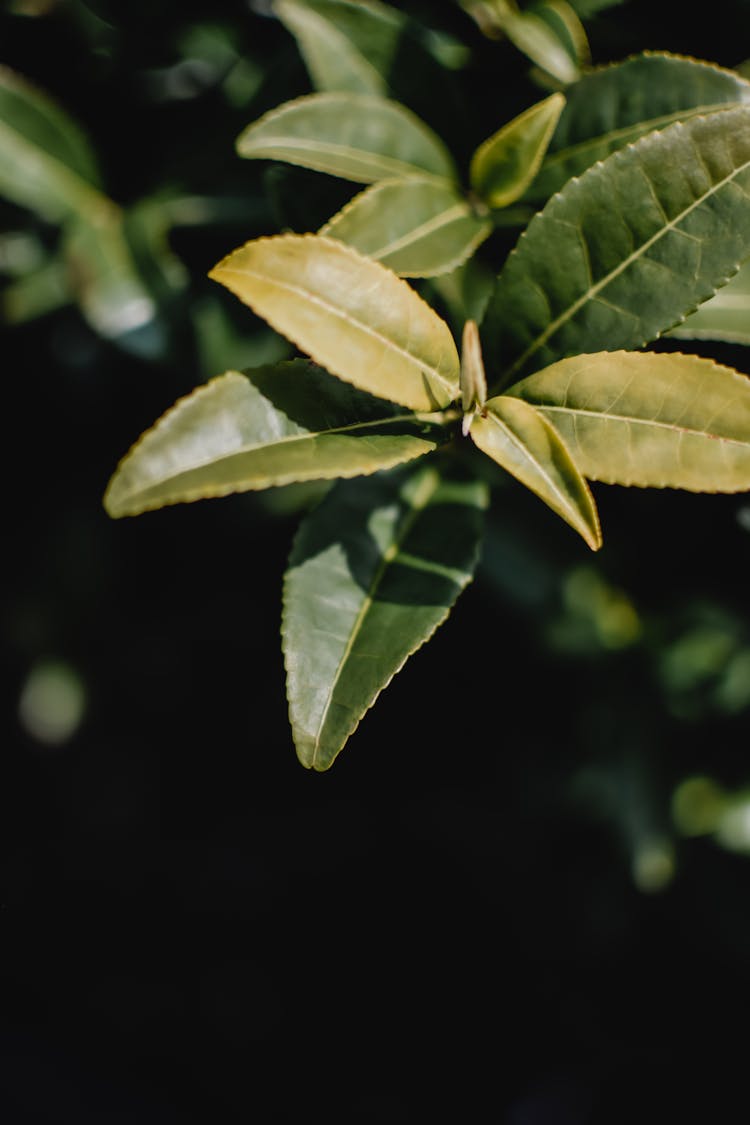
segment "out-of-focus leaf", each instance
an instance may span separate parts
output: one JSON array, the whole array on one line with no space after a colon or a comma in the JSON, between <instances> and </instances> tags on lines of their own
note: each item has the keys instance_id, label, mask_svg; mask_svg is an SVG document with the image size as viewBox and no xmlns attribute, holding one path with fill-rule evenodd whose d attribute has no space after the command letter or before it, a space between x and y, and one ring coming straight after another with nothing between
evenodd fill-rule
<instances>
[{"instance_id":1,"label":"out-of-focus leaf","mask_svg":"<svg viewBox=\"0 0 750 1125\"><path fill-rule=\"evenodd\" d=\"M531 6L530 11L545 22L565 49L578 68L589 66L591 62L590 46L586 32L575 6L565 0L539 0Z\"/></svg>"},{"instance_id":2,"label":"out-of-focus leaf","mask_svg":"<svg viewBox=\"0 0 750 1125\"><path fill-rule=\"evenodd\" d=\"M50 221L59 221L69 214L98 210L102 204L98 173L92 152L80 129L49 97L10 69L0 66L0 193L18 205L34 210Z\"/></svg>"},{"instance_id":3,"label":"out-of-focus leaf","mask_svg":"<svg viewBox=\"0 0 750 1125\"><path fill-rule=\"evenodd\" d=\"M601 545L601 534L597 510L589 488L554 426L537 410L522 399L499 396L488 401L484 410L473 418L469 432L477 447L529 488L583 537L588 546L596 551Z\"/></svg>"},{"instance_id":4,"label":"out-of-focus leaf","mask_svg":"<svg viewBox=\"0 0 750 1125\"><path fill-rule=\"evenodd\" d=\"M675 56L662 52L647 52L585 74L566 90L566 103L539 173L529 187L527 198L543 202L562 188L572 176L579 175L593 164L651 131L664 128L670 124L726 106L750 101L750 84L737 73L705 62Z\"/></svg>"},{"instance_id":5,"label":"out-of-focus leaf","mask_svg":"<svg viewBox=\"0 0 750 1125\"><path fill-rule=\"evenodd\" d=\"M557 428L583 476L612 484L678 488L698 492L735 492L750 489L750 380L736 372L702 357L672 353L608 352L567 358L521 381L507 392L534 406Z\"/></svg>"},{"instance_id":6,"label":"out-of-focus leaf","mask_svg":"<svg viewBox=\"0 0 750 1125\"><path fill-rule=\"evenodd\" d=\"M338 241L314 235L283 235L251 241L227 256L209 274L332 373L366 391L417 410L435 410L450 403L458 395L459 359L448 325L406 283L389 270Z\"/></svg>"},{"instance_id":7,"label":"out-of-focus leaf","mask_svg":"<svg viewBox=\"0 0 750 1125\"><path fill-rule=\"evenodd\" d=\"M501 271L482 326L485 361L490 372L505 365L497 390L514 377L569 355L605 350L636 349L670 329L723 286L750 252L750 107L742 106L691 119L645 137L574 179L533 219Z\"/></svg>"},{"instance_id":8,"label":"out-of-focus leaf","mask_svg":"<svg viewBox=\"0 0 750 1125\"><path fill-rule=\"evenodd\" d=\"M19 277L0 292L0 318L9 324L22 323L42 316L72 301L72 296L64 263L55 257L36 270Z\"/></svg>"},{"instance_id":9,"label":"out-of-focus leaf","mask_svg":"<svg viewBox=\"0 0 750 1125\"><path fill-rule=\"evenodd\" d=\"M485 486L477 481L443 475L434 461L418 467L337 484L299 528L285 578L282 635L291 723L298 756L304 766L318 770L328 769L368 709L406 661L435 631L472 577L476 563L487 496Z\"/></svg>"},{"instance_id":10,"label":"out-of-focus leaf","mask_svg":"<svg viewBox=\"0 0 750 1125\"><path fill-rule=\"evenodd\" d=\"M544 72L563 84L575 81L579 73L578 67L556 32L540 15L533 11L520 11L514 0L461 0L462 7L475 19L483 33L495 38L503 35Z\"/></svg>"},{"instance_id":11,"label":"out-of-focus leaf","mask_svg":"<svg viewBox=\"0 0 750 1125\"><path fill-rule=\"evenodd\" d=\"M479 146L471 159L470 181L474 190L490 207L501 208L517 200L523 193L536 174L565 103L564 95L557 93L532 106L503 127Z\"/></svg>"},{"instance_id":12,"label":"out-of-focus leaf","mask_svg":"<svg viewBox=\"0 0 750 1125\"><path fill-rule=\"evenodd\" d=\"M65 225L63 246L71 288L87 320L95 331L135 354L152 358L162 354L166 343L164 326L159 320L157 306L137 273L123 229L122 213L111 203L107 209L101 209L91 221L80 218L71 221Z\"/></svg>"},{"instance_id":13,"label":"out-of-focus leaf","mask_svg":"<svg viewBox=\"0 0 750 1125\"><path fill-rule=\"evenodd\" d=\"M456 269L432 279L429 284L434 291L434 300L445 306L445 315L457 338L461 335L464 323L470 319L480 322L482 318L496 279L489 265L474 255Z\"/></svg>"},{"instance_id":14,"label":"out-of-focus leaf","mask_svg":"<svg viewBox=\"0 0 750 1125\"><path fill-rule=\"evenodd\" d=\"M369 474L431 452L448 435L437 419L407 413L351 387L302 359L249 371L224 373L177 403L137 443L119 465L107 489L104 506L112 517L131 515L170 504L304 481Z\"/></svg>"},{"instance_id":15,"label":"out-of-focus leaf","mask_svg":"<svg viewBox=\"0 0 750 1125\"><path fill-rule=\"evenodd\" d=\"M353 3L346 0L275 0L272 8L295 38L316 89L320 91L347 91L384 95L388 92L387 75L391 69L406 22L405 17L391 6L369 0Z\"/></svg>"},{"instance_id":16,"label":"out-of-focus leaf","mask_svg":"<svg viewBox=\"0 0 750 1125\"><path fill-rule=\"evenodd\" d=\"M709 300L703 304L672 331L668 335L682 339L720 340L731 343L750 344L750 262L742 267L738 273Z\"/></svg>"},{"instance_id":17,"label":"out-of-focus leaf","mask_svg":"<svg viewBox=\"0 0 750 1125\"><path fill-rule=\"evenodd\" d=\"M235 310L227 307L221 293L208 293L192 303L190 314L201 371L206 379L214 377L217 371L239 370L276 364L291 357L293 346L264 322L259 321L256 330L248 330L244 308L236 311L240 314L236 319L232 314Z\"/></svg>"},{"instance_id":18,"label":"out-of-focus leaf","mask_svg":"<svg viewBox=\"0 0 750 1125\"><path fill-rule=\"evenodd\" d=\"M477 217L465 198L450 183L433 179L411 178L407 180L385 181L370 186L321 228L320 234L342 241L404 277L430 277L450 271L465 261L492 231L492 223Z\"/></svg>"},{"instance_id":19,"label":"out-of-focus leaf","mask_svg":"<svg viewBox=\"0 0 750 1125\"><path fill-rule=\"evenodd\" d=\"M619 6L627 0L569 0L570 4L581 18L586 19L596 15L601 11L614 7Z\"/></svg>"},{"instance_id":20,"label":"out-of-focus leaf","mask_svg":"<svg viewBox=\"0 0 750 1125\"><path fill-rule=\"evenodd\" d=\"M398 102L373 95L344 92L328 92L303 96L272 110L246 128L236 140L237 151L241 157L284 161L361 183L372 183L378 180L428 174L451 180L456 178L455 166L443 143L419 118Z\"/></svg>"}]
</instances>

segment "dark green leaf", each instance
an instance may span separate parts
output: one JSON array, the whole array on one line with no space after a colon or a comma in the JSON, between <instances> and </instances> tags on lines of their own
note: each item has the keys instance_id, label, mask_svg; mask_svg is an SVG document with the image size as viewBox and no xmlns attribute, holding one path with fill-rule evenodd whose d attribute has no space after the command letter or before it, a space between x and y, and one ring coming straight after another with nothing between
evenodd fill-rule
<instances>
[{"instance_id":1,"label":"dark green leaf","mask_svg":"<svg viewBox=\"0 0 750 1125\"><path fill-rule=\"evenodd\" d=\"M635 349L669 330L723 285L750 253L750 107L738 107L670 126L611 156L567 185L532 221L501 271L482 326L485 361L490 375L500 376L496 390L516 376L569 355L606 350Z\"/></svg>"},{"instance_id":2,"label":"dark green leaf","mask_svg":"<svg viewBox=\"0 0 750 1125\"><path fill-rule=\"evenodd\" d=\"M299 529L285 579L282 636L287 675L289 710L297 753L302 764L320 771L329 768L368 709L409 657L435 632L472 576L477 559L487 491L481 482L445 476L434 462L420 467L337 484Z\"/></svg>"}]
</instances>

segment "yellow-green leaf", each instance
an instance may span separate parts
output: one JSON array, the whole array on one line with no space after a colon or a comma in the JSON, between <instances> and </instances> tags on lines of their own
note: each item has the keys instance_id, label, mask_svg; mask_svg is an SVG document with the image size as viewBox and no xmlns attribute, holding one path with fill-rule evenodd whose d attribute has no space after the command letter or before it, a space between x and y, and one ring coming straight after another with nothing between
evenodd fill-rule
<instances>
[{"instance_id":1,"label":"yellow-green leaf","mask_svg":"<svg viewBox=\"0 0 750 1125\"><path fill-rule=\"evenodd\" d=\"M374 95L345 92L326 92L302 96L272 110L246 128L237 139L236 145L239 156L283 161L361 183L372 183L378 180L428 174L451 180L456 178L455 166L442 141L414 114L398 102Z\"/></svg>"},{"instance_id":2,"label":"yellow-green leaf","mask_svg":"<svg viewBox=\"0 0 750 1125\"><path fill-rule=\"evenodd\" d=\"M487 385L480 340L476 320L470 319L465 322L462 337L460 380L462 407L464 416L461 426L465 437L475 411L484 409L487 394Z\"/></svg>"},{"instance_id":3,"label":"yellow-green leaf","mask_svg":"<svg viewBox=\"0 0 750 1125\"><path fill-rule=\"evenodd\" d=\"M483 412L474 416L470 428L470 434L477 447L529 488L583 537L588 546L596 551L601 545L601 534L597 510L589 488L557 431L542 413L522 399L498 395L487 402Z\"/></svg>"},{"instance_id":4,"label":"yellow-green leaf","mask_svg":"<svg viewBox=\"0 0 750 1125\"><path fill-rule=\"evenodd\" d=\"M364 475L399 464L434 450L449 435L436 418L406 413L349 386L303 359L242 372L232 371L215 378L175 404L133 447L121 462L108 487L104 503L109 514L116 518L177 503L305 481Z\"/></svg>"},{"instance_id":5,"label":"yellow-green leaf","mask_svg":"<svg viewBox=\"0 0 750 1125\"><path fill-rule=\"evenodd\" d=\"M517 200L525 191L537 173L565 103L562 93L556 93L529 108L504 126L479 146L472 157L470 167L470 181L474 190L490 207L501 208Z\"/></svg>"},{"instance_id":6,"label":"yellow-green leaf","mask_svg":"<svg viewBox=\"0 0 750 1125\"><path fill-rule=\"evenodd\" d=\"M365 257L339 241L315 235L282 235L248 242L219 263L208 275L228 288L283 335L338 377L368 392L416 410L434 410L449 404L458 395L459 359L448 325L400 278L380 264Z\"/></svg>"},{"instance_id":7,"label":"yellow-green leaf","mask_svg":"<svg viewBox=\"0 0 750 1125\"><path fill-rule=\"evenodd\" d=\"M735 492L750 489L750 381L733 370L701 357L676 353L606 352L566 358L519 382L507 392L536 407L561 435L582 475L611 484L677 488L698 492Z\"/></svg>"},{"instance_id":8,"label":"yellow-green leaf","mask_svg":"<svg viewBox=\"0 0 750 1125\"><path fill-rule=\"evenodd\" d=\"M463 263L492 231L492 224L487 220L478 218L466 200L453 185L445 181L415 177L404 180L384 181L370 186L352 200L322 228L319 233L342 241L404 277L432 277L448 272Z\"/></svg>"}]
</instances>

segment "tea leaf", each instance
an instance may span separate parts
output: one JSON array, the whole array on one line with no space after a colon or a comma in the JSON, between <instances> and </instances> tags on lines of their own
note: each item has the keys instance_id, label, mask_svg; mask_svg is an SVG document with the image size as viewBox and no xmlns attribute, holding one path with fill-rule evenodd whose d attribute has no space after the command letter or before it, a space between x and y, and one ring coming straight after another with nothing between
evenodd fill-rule
<instances>
[{"instance_id":1,"label":"tea leaf","mask_svg":"<svg viewBox=\"0 0 750 1125\"><path fill-rule=\"evenodd\" d=\"M501 208L513 202L521 196L536 174L565 103L564 95L555 93L522 113L481 144L472 157L470 167L470 181L474 190L490 207Z\"/></svg>"},{"instance_id":2,"label":"tea leaf","mask_svg":"<svg viewBox=\"0 0 750 1125\"><path fill-rule=\"evenodd\" d=\"M738 273L709 300L703 304L683 322L670 332L670 336L683 339L716 340L740 344L750 344L750 263L743 266Z\"/></svg>"},{"instance_id":3,"label":"tea leaf","mask_svg":"<svg viewBox=\"0 0 750 1125\"><path fill-rule=\"evenodd\" d=\"M338 483L299 528L285 578L282 632L290 716L297 753L302 765L319 770L328 769L368 709L410 656L431 637L474 574L488 492L482 482L443 476L434 463L420 467L372 476L363 481Z\"/></svg>"},{"instance_id":4,"label":"tea leaf","mask_svg":"<svg viewBox=\"0 0 750 1125\"><path fill-rule=\"evenodd\" d=\"M408 285L389 270L338 241L314 235L284 235L248 242L219 263L208 275L223 284L275 328L332 373L366 391L415 410L434 410L449 404L458 395L459 361L455 343L447 325Z\"/></svg>"},{"instance_id":5,"label":"tea leaf","mask_svg":"<svg viewBox=\"0 0 750 1125\"><path fill-rule=\"evenodd\" d=\"M456 173L452 158L441 141L419 118L398 102L373 95L344 92L327 92L302 96L270 111L246 128L237 139L236 145L239 156L283 161L362 183L372 183L378 180L428 174L454 181Z\"/></svg>"},{"instance_id":6,"label":"tea leaf","mask_svg":"<svg viewBox=\"0 0 750 1125\"><path fill-rule=\"evenodd\" d=\"M559 431L581 473L590 479L612 484L678 488L698 492L735 492L750 489L750 381L733 370L701 357L671 353L642 353L616 352L570 357L521 381L507 392L536 407Z\"/></svg>"},{"instance_id":7,"label":"tea leaf","mask_svg":"<svg viewBox=\"0 0 750 1125\"><path fill-rule=\"evenodd\" d=\"M369 474L433 451L448 435L437 419L409 414L353 388L306 361L299 359L244 372L226 372L179 401L142 437L121 462L107 489L104 506L112 517L132 515L169 504L305 481Z\"/></svg>"}]
</instances>

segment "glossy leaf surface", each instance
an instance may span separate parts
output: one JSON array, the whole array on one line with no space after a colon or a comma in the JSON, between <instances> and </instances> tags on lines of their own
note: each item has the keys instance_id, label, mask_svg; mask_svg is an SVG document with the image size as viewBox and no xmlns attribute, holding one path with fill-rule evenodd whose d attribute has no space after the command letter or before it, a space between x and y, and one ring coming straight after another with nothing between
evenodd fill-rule
<instances>
[{"instance_id":1,"label":"glossy leaf surface","mask_svg":"<svg viewBox=\"0 0 750 1125\"><path fill-rule=\"evenodd\" d=\"M283 161L362 183L428 173L442 178L455 179L455 168L451 157L438 137L407 108L392 100L372 95L343 92L331 92L303 96L272 110L244 130L236 140L239 156Z\"/></svg>"},{"instance_id":2,"label":"glossy leaf surface","mask_svg":"<svg viewBox=\"0 0 750 1125\"><path fill-rule=\"evenodd\" d=\"M124 458L113 477L105 497L105 507L112 517L131 515L165 505L303 481L369 474L432 451L448 434L438 421L407 414L346 384L302 359L282 364L220 375L178 402L148 431Z\"/></svg>"},{"instance_id":3,"label":"glossy leaf surface","mask_svg":"<svg viewBox=\"0 0 750 1125\"><path fill-rule=\"evenodd\" d=\"M672 123L738 103L750 103L750 84L735 72L704 62L663 53L648 52L590 72L566 89L566 103L540 171L527 192L527 198L544 202L574 175L579 175L596 162L651 131L664 128Z\"/></svg>"},{"instance_id":4,"label":"glossy leaf surface","mask_svg":"<svg viewBox=\"0 0 750 1125\"><path fill-rule=\"evenodd\" d=\"M274 11L295 37L314 85L318 91L346 91L385 95L388 89L386 77L393 63L405 21L403 15L392 6L365 0L353 4L344 0L274 0Z\"/></svg>"},{"instance_id":5,"label":"glossy leaf surface","mask_svg":"<svg viewBox=\"0 0 750 1125\"><path fill-rule=\"evenodd\" d=\"M649 135L570 182L531 222L499 275L482 327L485 361L491 378L501 365L505 366L496 389L523 373L580 352L638 348L675 326L730 278L750 251L750 107L739 107L673 125L662 132Z\"/></svg>"},{"instance_id":6,"label":"glossy leaf surface","mask_svg":"<svg viewBox=\"0 0 750 1125\"><path fill-rule=\"evenodd\" d=\"M535 406L560 433L581 473L591 479L613 484L679 488L699 492L735 492L750 489L750 381L733 370L701 357L671 353L638 353L618 352L578 356L563 360L521 381L508 392Z\"/></svg>"},{"instance_id":7,"label":"glossy leaf surface","mask_svg":"<svg viewBox=\"0 0 750 1125\"><path fill-rule=\"evenodd\" d=\"M44 93L10 69L0 66L0 193L19 205L36 211L51 221L59 221L69 213L99 206L100 201L98 172L93 154L83 134L69 116Z\"/></svg>"},{"instance_id":8,"label":"glossy leaf surface","mask_svg":"<svg viewBox=\"0 0 750 1125\"><path fill-rule=\"evenodd\" d=\"M285 579L282 635L291 723L298 756L304 766L322 771L330 766L368 709L413 652L431 637L471 578L476 564L487 495L481 482L443 476L433 461L423 466L337 484L299 528Z\"/></svg>"},{"instance_id":9,"label":"glossy leaf surface","mask_svg":"<svg viewBox=\"0 0 750 1125\"><path fill-rule=\"evenodd\" d=\"M481 144L473 155L470 166L470 182L474 190L491 208L505 207L520 197L536 175L565 102L563 94L555 93L522 113Z\"/></svg>"},{"instance_id":10,"label":"glossy leaf surface","mask_svg":"<svg viewBox=\"0 0 750 1125\"><path fill-rule=\"evenodd\" d=\"M498 395L487 402L483 412L474 416L469 432L477 447L529 488L583 537L594 551L602 545L598 515L589 487L576 466L558 432L542 413L522 399Z\"/></svg>"},{"instance_id":11,"label":"glossy leaf surface","mask_svg":"<svg viewBox=\"0 0 750 1125\"><path fill-rule=\"evenodd\" d=\"M313 235L284 235L251 241L228 256L211 271L210 276L228 288L272 326L334 374L368 392L416 410L436 410L458 396L459 360L454 340L446 323L402 280L385 268L338 241Z\"/></svg>"},{"instance_id":12,"label":"glossy leaf surface","mask_svg":"<svg viewBox=\"0 0 750 1125\"><path fill-rule=\"evenodd\" d=\"M322 228L320 233L344 242L403 277L431 277L447 272L461 264L492 231L492 223L478 218L462 195L447 181L411 178L406 180L385 181L371 186L357 196Z\"/></svg>"},{"instance_id":13,"label":"glossy leaf surface","mask_svg":"<svg viewBox=\"0 0 750 1125\"><path fill-rule=\"evenodd\" d=\"M674 337L686 339L716 340L746 345L750 344L750 264L745 264L736 275L709 300L703 304L681 324L669 334Z\"/></svg>"}]
</instances>

